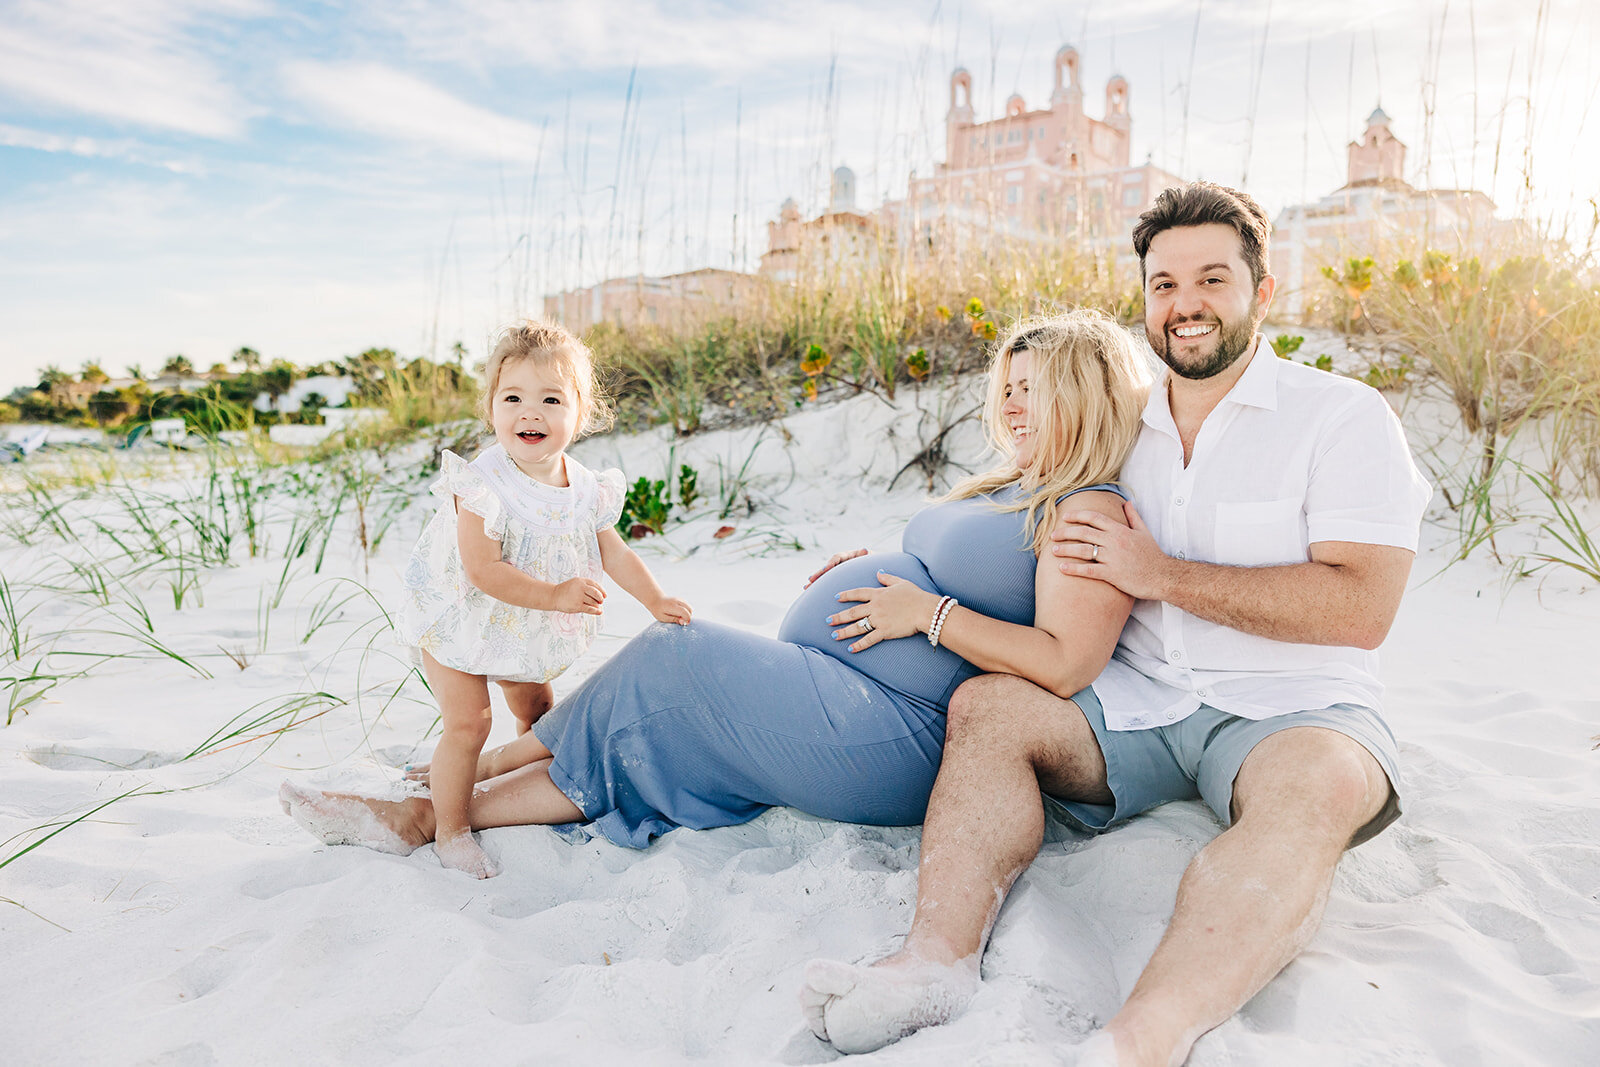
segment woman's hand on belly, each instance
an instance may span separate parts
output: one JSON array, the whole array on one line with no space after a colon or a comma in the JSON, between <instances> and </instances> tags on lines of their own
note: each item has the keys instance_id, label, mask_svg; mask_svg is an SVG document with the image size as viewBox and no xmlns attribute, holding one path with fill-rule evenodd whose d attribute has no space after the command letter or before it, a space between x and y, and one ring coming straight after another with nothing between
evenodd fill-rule
<instances>
[{"instance_id":1,"label":"woman's hand on belly","mask_svg":"<svg viewBox=\"0 0 1600 1067\"><path fill-rule=\"evenodd\" d=\"M869 553L866 547L848 552L836 553L817 571L808 578L803 588L808 588L827 572L845 561L863 556Z\"/></svg>"},{"instance_id":2,"label":"woman's hand on belly","mask_svg":"<svg viewBox=\"0 0 1600 1067\"><path fill-rule=\"evenodd\" d=\"M829 624L839 627L832 635L838 641L857 639L849 648L851 652L859 652L882 641L911 636L925 631L941 598L937 594L925 591L910 581L885 572L878 572L880 586L849 589L838 594L839 601L860 602L828 617Z\"/></svg>"}]
</instances>

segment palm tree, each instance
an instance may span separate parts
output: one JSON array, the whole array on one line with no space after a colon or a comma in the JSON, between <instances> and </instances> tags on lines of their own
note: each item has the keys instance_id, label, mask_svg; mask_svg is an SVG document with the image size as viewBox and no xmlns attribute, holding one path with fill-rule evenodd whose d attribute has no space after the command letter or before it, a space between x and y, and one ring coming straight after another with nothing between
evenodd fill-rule
<instances>
[{"instance_id":1,"label":"palm tree","mask_svg":"<svg viewBox=\"0 0 1600 1067\"><path fill-rule=\"evenodd\" d=\"M79 380L89 384L102 384L110 381L109 376L96 361L91 360L84 363L81 370Z\"/></svg>"},{"instance_id":2,"label":"palm tree","mask_svg":"<svg viewBox=\"0 0 1600 1067\"><path fill-rule=\"evenodd\" d=\"M247 346L242 346L233 353L232 360L241 365L248 371L253 372L258 370L261 366L262 358L259 352Z\"/></svg>"},{"instance_id":3,"label":"palm tree","mask_svg":"<svg viewBox=\"0 0 1600 1067\"><path fill-rule=\"evenodd\" d=\"M268 394L273 407L276 411L278 398L289 391L298 376L297 369L292 363L282 359L273 361L260 375L260 384Z\"/></svg>"},{"instance_id":4,"label":"palm tree","mask_svg":"<svg viewBox=\"0 0 1600 1067\"><path fill-rule=\"evenodd\" d=\"M161 370L161 374L177 377L191 377L195 373L193 364L187 357L181 354L175 354L167 359Z\"/></svg>"}]
</instances>

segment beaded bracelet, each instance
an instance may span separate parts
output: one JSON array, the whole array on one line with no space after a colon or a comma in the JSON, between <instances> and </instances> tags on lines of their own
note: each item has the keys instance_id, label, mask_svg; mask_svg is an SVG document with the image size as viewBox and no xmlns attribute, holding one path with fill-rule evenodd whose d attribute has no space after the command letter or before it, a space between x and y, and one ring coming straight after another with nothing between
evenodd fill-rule
<instances>
[{"instance_id":1,"label":"beaded bracelet","mask_svg":"<svg viewBox=\"0 0 1600 1067\"><path fill-rule=\"evenodd\" d=\"M933 614L932 620L927 635L931 646L938 647L941 630L947 616L958 604L956 598L947 595L942 597Z\"/></svg>"}]
</instances>

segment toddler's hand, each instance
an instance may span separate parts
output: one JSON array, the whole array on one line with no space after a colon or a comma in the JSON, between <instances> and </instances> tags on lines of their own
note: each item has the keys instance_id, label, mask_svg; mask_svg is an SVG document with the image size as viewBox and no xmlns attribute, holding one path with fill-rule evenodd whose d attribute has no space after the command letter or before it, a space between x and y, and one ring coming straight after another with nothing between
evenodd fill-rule
<instances>
[{"instance_id":1,"label":"toddler's hand","mask_svg":"<svg viewBox=\"0 0 1600 1067\"><path fill-rule=\"evenodd\" d=\"M599 583L587 578L574 578L558 584L555 589L553 611L598 615L602 614L601 605L607 594Z\"/></svg>"},{"instance_id":2,"label":"toddler's hand","mask_svg":"<svg viewBox=\"0 0 1600 1067\"><path fill-rule=\"evenodd\" d=\"M651 612L655 619L662 622L670 622L685 626L691 621L692 613L692 607L686 602L677 598L664 597L650 607Z\"/></svg>"}]
</instances>

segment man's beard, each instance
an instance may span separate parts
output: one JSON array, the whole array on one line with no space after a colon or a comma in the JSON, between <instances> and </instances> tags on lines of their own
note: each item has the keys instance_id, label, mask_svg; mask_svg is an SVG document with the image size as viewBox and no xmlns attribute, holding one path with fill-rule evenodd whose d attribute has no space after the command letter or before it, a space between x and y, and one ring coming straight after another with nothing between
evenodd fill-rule
<instances>
[{"instance_id":1,"label":"man's beard","mask_svg":"<svg viewBox=\"0 0 1600 1067\"><path fill-rule=\"evenodd\" d=\"M1153 351L1176 374L1189 380L1204 380L1216 376L1230 367L1249 350L1256 331L1258 301L1253 300L1248 315L1231 324L1218 318L1192 318L1172 323L1151 336L1147 327L1147 338ZM1181 364L1172 356L1168 330L1180 326L1211 322L1218 324L1216 347L1212 354L1201 363L1194 365Z\"/></svg>"}]
</instances>

